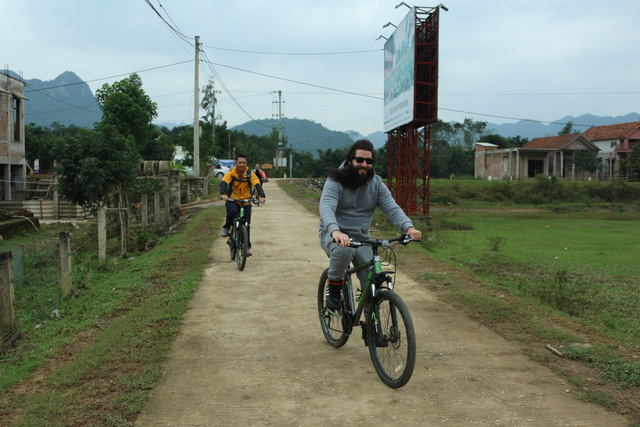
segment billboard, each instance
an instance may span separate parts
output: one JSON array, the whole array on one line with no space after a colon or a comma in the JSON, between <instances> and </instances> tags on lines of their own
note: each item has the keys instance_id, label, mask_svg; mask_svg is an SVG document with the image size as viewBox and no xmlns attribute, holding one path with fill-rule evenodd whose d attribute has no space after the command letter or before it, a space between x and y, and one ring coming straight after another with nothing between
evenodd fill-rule
<instances>
[{"instance_id":1,"label":"billboard","mask_svg":"<svg viewBox=\"0 0 640 427\"><path fill-rule=\"evenodd\" d=\"M411 122L414 117L414 87L415 53L415 8L412 8L387 41L384 48L384 122L383 129L385 133Z\"/></svg>"}]
</instances>

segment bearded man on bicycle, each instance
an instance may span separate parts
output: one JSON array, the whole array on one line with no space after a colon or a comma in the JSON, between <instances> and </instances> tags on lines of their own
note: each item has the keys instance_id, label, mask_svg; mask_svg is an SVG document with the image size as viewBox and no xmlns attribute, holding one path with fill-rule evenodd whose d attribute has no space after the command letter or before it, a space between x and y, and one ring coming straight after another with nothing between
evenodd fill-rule
<instances>
[{"instance_id":1,"label":"bearded man on bicycle","mask_svg":"<svg viewBox=\"0 0 640 427\"><path fill-rule=\"evenodd\" d=\"M258 177L247 168L247 157L241 153L236 156L236 166L225 174L220 183L220 191L221 197L225 202L226 212L226 219L220 235L223 237L229 236L229 230L235 217L240 210L240 204L237 202L229 201L228 198L239 199L251 199L253 195L252 186L259 196L260 205L265 203L265 195ZM251 203L245 203L244 210L247 225L248 235L250 236ZM249 238L249 249L246 256L251 256L251 244Z\"/></svg>"},{"instance_id":2,"label":"bearded man on bicycle","mask_svg":"<svg viewBox=\"0 0 640 427\"><path fill-rule=\"evenodd\" d=\"M380 207L394 226L414 240L421 240L421 232L414 227L412 222L395 201L380 176L376 175L373 168L374 156L374 146L369 140L362 139L355 142L350 148L342 165L328 176L324 186L319 205L320 212L319 233L320 244L330 258L328 275L329 281L326 300L328 309L334 310L340 305L340 293L346 271L352 261L355 265L362 264L373 257L371 246L362 246L358 248L349 247L349 239L362 240L371 239L369 231L376 207ZM357 273L361 284L365 283L369 271L364 270Z\"/></svg>"}]
</instances>

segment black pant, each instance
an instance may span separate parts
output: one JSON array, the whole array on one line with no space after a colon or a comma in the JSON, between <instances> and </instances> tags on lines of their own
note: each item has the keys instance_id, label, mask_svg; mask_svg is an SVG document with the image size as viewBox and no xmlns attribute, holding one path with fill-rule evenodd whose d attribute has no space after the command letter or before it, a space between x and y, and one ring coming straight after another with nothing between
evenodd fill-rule
<instances>
[{"instance_id":1,"label":"black pant","mask_svg":"<svg viewBox=\"0 0 640 427\"><path fill-rule=\"evenodd\" d=\"M229 228L233 223L235 218L240 211L240 205L235 202L227 201L225 205L227 213L224 227ZM245 205L244 208L244 217L246 221L249 244L249 248L251 248L250 235L250 229L251 209L251 205Z\"/></svg>"}]
</instances>

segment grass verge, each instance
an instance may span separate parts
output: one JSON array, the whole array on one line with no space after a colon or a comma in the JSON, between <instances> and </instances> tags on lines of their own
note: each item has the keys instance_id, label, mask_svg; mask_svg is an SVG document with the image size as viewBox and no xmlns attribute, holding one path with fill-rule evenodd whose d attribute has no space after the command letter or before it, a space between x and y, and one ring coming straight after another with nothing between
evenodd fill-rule
<instances>
[{"instance_id":1,"label":"grass verge","mask_svg":"<svg viewBox=\"0 0 640 427\"><path fill-rule=\"evenodd\" d=\"M187 304L199 282L203 268L208 261L208 252L224 210L212 207L195 215L149 252L141 253L127 259L112 259L106 271L97 271L75 291L73 297L59 302L60 317L44 322L39 328L27 331L17 347L0 358L0 417L3 425L60 425L62 419L65 425L96 425L117 426L130 425L146 400L149 391L160 374L160 367L172 342Z\"/></svg>"}]
</instances>

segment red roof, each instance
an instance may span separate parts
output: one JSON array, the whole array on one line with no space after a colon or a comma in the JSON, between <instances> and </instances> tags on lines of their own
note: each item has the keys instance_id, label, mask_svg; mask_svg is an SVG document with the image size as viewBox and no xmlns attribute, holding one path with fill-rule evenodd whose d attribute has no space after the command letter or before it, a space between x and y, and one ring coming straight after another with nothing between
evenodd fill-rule
<instances>
[{"instance_id":1,"label":"red roof","mask_svg":"<svg viewBox=\"0 0 640 427\"><path fill-rule=\"evenodd\" d=\"M580 132L575 134L554 136L549 137L537 138L533 139L527 143L521 148L525 149L560 149L564 147L572 141L577 138L581 136Z\"/></svg>"},{"instance_id":2,"label":"red roof","mask_svg":"<svg viewBox=\"0 0 640 427\"><path fill-rule=\"evenodd\" d=\"M592 141L607 140L616 140L625 139L632 133L640 128L640 121L634 122L601 126L594 126L588 129L584 134L586 136Z\"/></svg>"}]
</instances>

